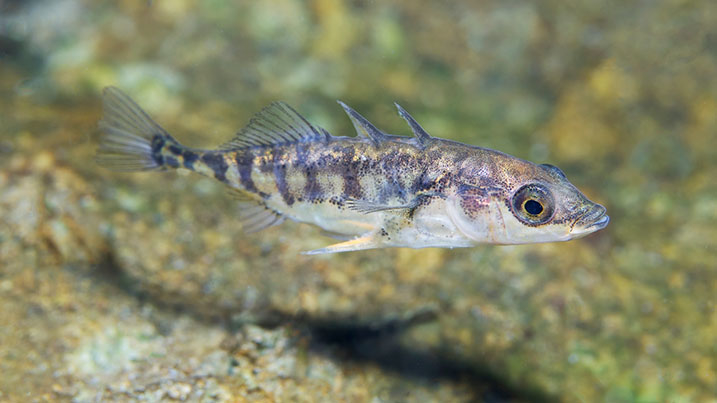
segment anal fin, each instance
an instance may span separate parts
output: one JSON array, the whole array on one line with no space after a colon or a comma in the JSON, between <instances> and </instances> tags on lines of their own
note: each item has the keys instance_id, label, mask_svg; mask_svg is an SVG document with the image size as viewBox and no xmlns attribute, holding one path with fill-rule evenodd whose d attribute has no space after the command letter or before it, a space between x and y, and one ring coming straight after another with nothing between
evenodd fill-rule
<instances>
[{"instance_id":1,"label":"anal fin","mask_svg":"<svg viewBox=\"0 0 717 403\"><path fill-rule=\"evenodd\" d=\"M262 199L255 195L240 189L230 188L229 192L239 203L240 211L239 216L242 227L245 233L252 233L260 231L269 227L281 224L286 219L282 214L267 206Z\"/></svg>"},{"instance_id":2,"label":"anal fin","mask_svg":"<svg viewBox=\"0 0 717 403\"><path fill-rule=\"evenodd\" d=\"M270 227L281 224L285 220L284 216L277 212L262 205L262 209L245 215L240 214L241 225L245 233L254 233Z\"/></svg>"},{"instance_id":3,"label":"anal fin","mask_svg":"<svg viewBox=\"0 0 717 403\"><path fill-rule=\"evenodd\" d=\"M346 241L350 240L354 238L354 236L344 234L340 233L323 230L321 232L322 235L338 240L342 241Z\"/></svg>"}]
</instances>

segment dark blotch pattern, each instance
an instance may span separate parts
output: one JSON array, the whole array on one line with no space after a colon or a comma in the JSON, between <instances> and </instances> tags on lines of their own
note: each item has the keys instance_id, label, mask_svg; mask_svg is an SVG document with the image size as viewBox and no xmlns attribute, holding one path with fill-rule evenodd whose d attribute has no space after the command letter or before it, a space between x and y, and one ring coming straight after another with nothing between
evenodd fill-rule
<instances>
[{"instance_id":1,"label":"dark blotch pattern","mask_svg":"<svg viewBox=\"0 0 717 403\"><path fill-rule=\"evenodd\" d=\"M237 152L235 157L241 185L246 190L252 193L257 193L259 192L251 176L252 166L254 156L249 148Z\"/></svg>"},{"instance_id":2,"label":"dark blotch pattern","mask_svg":"<svg viewBox=\"0 0 717 403\"><path fill-rule=\"evenodd\" d=\"M173 168L177 168L179 167L179 163L177 159L171 156L168 156L164 157L164 160L167 165Z\"/></svg>"},{"instance_id":3,"label":"dark blotch pattern","mask_svg":"<svg viewBox=\"0 0 717 403\"><path fill-rule=\"evenodd\" d=\"M158 134L152 138L151 148L152 146L152 156L156 163L160 166L164 166L164 158L161 153L166 141L165 136Z\"/></svg>"},{"instance_id":4,"label":"dark blotch pattern","mask_svg":"<svg viewBox=\"0 0 717 403\"><path fill-rule=\"evenodd\" d=\"M287 159L283 157L282 153L276 151L274 152L273 167L273 172L277 188L285 203L289 206L293 205L295 201L294 197L291 193L286 181Z\"/></svg>"},{"instance_id":5,"label":"dark blotch pattern","mask_svg":"<svg viewBox=\"0 0 717 403\"><path fill-rule=\"evenodd\" d=\"M179 156L182 154L183 150L180 146L174 144L170 144L167 148L171 153L177 156Z\"/></svg>"},{"instance_id":6,"label":"dark blotch pattern","mask_svg":"<svg viewBox=\"0 0 717 403\"><path fill-rule=\"evenodd\" d=\"M188 150L183 150L182 155L184 160L183 163L184 167L191 170L195 169L193 165L195 161L199 159L199 158L198 154L192 151Z\"/></svg>"},{"instance_id":7,"label":"dark blotch pattern","mask_svg":"<svg viewBox=\"0 0 717 403\"><path fill-rule=\"evenodd\" d=\"M304 173L306 181L303 191L303 199L311 202L322 201L326 198L317 178L317 168L313 163L309 163L309 147L303 144L298 144L297 149L296 165Z\"/></svg>"},{"instance_id":8,"label":"dark blotch pattern","mask_svg":"<svg viewBox=\"0 0 717 403\"><path fill-rule=\"evenodd\" d=\"M357 199L361 198L363 193L359 180L361 174L360 169L361 162L353 160L356 151L355 147L344 147L338 150L341 156L335 165L341 172L344 181L343 188L343 197Z\"/></svg>"},{"instance_id":9,"label":"dark blotch pattern","mask_svg":"<svg viewBox=\"0 0 717 403\"><path fill-rule=\"evenodd\" d=\"M223 182L227 183L226 173L228 166L224 158L221 154L213 153L207 153L201 157L203 162L214 171L215 178Z\"/></svg>"},{"instance_id":10,"label":"dark blotch pattern","mask_svg":"<svg viewBox=\"0 0 717 403\"><path fill-rule=\"evenodd\" d=\"M157 134L152 139L152 152L154 153L158 153L161 151L165 144L165 137L161 135Z\"/></svg>"}]
</instances>

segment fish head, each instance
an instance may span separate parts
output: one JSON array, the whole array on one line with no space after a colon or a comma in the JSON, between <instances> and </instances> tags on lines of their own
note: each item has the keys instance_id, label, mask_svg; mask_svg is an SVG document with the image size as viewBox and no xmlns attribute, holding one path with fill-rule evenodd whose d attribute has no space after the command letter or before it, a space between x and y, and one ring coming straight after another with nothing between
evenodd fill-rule
<instances>
[{"instance_id":1,"label":"fish head","mask_svg":"<svg viewBox=\"0 0 717 403\"><path fill-rule=\"evenodd\" d=\"M461 177L474 179L459 185L449 214L456 227L467 237L477 243L518 244L563 241L582 237L606 227L609 221L605 207L590 200L568 180L564 173L557 167L547 164L540 165L505 155L499 155L488 161L484 158L469 164L468 174Z\"/></svg>"}]
</instances>

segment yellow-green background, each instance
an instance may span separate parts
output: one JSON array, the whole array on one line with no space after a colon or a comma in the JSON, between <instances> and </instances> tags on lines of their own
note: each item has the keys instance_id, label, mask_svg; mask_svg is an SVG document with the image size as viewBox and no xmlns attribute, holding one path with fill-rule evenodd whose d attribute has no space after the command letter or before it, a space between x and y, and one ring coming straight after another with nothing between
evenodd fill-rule
<instances>
[{"instance_id":1,"label":"yellow-green background","mask_svg":"<svg viewBox=\"0 0 717 403\"><path fill-rule=\"evenodd\" d=\"M707 401L717 394L717 4L712 1L345 1L337 0L0 1L0 401L182 399L197 401L533 401ZM122 87L185 145L209 148L225 141L268 101L283 100L335 135L351 135L351 125L334 100L342 99L389 133L409 134L391 102L401 102L432 135L501 150L532 161L556 164L590 197L606 206L612 222L605 230L580 240L554 244L445 250L389 249L319 257L298 254L333 242L313 227L292 223L247 236L238 229L236 204L215 181L182 173L115 174L93 164L102 86Z\"/></svg>"}]
</instances>

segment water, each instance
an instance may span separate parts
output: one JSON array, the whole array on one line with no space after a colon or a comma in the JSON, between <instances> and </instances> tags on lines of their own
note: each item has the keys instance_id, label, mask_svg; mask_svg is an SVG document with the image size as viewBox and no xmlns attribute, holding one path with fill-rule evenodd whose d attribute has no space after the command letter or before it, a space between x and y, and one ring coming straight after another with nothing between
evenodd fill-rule
<instances>
[{"instance_id":1,"label":"water","mask_svg":"<svg viewBox=\"0 0 717 403\"><path fill-rule=\"evenodd\" d=\"M717 395L716 304L717 274L717 50L717 5L711 2L571 3L454 2L450 6L426 1L400 3L274 0L266 2L101 2L96 1L0 2L0 293L5 318L0 330L0 400L23 400L28 396L78 400L144 398L312 400L457 401L483 400L648 401L704 401ZM554 163L591 198L607 207L612 220L607 229L580 240L556 244L447 250L380 250L321 257L299 255L328 242L316 228L290 223L248 236L238 230L236 205L213 180L180 174L118 174L98 169L92 161L100 112L99 91L114 84L133 96L183 143L208 148L227 141L262 105L282 99L336 136L354 133L335 99L344 100L388 133L410 133L391 103L398 100L433 135L492 148L538 162Z\"/></svg>"}]
</instances>

